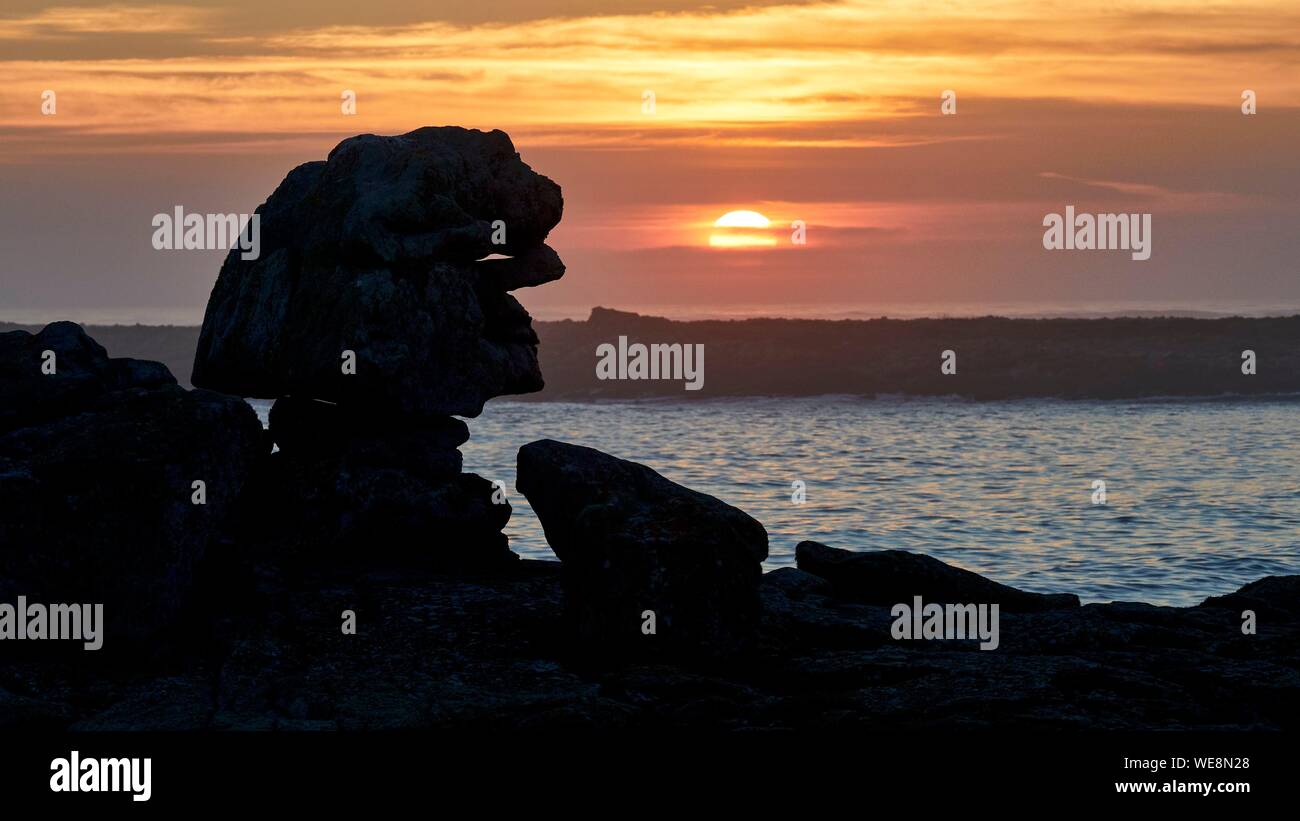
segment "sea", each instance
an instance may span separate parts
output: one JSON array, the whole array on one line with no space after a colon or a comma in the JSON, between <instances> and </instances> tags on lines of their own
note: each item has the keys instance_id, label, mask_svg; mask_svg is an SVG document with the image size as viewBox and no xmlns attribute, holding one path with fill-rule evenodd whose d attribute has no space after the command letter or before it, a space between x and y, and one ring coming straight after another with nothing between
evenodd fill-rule
<instances>
[{"instance_id":1,"label":"sea","mask_svg":"<svg viewBox=\"0 0 1300 821\"><path fill-rule=\"evenodd\" d=\"M1106 401L1027 400L979 402L956 399L813 397L563 403L493 399L479 417L468 420L472 437L462 448L465 471L504 482L514 512L506 529L513 549L525 557L554 559L538 520L515 484L516 453L521 445L544 437L580 444L647 465L673 481L724 500L760 520L769 532L768 570L795 564L795 546L805 539L857 551L900 549L923 553L1027 591L1077 593L1084 602L1135 601L1187 607L1270 574L1300 574L1300 398ZM253 402L264 422L269 402Z\"/></svg>"}]
</instances>

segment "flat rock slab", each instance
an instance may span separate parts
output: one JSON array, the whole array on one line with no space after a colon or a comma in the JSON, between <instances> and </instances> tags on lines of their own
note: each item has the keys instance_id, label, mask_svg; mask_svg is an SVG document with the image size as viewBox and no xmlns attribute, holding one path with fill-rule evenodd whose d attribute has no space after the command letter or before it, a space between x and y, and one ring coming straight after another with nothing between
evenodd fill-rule
<instances>
[{"instance_id":1,"label":"flat rock slab","mask_svg":"<svg viewBox=\"0 0 1300 821\"><path fill-rule=\"evenodd\" d=\"M932 557L900 550L857 552L830 547L813 541L804 541L796 546L796 561L799 568L829 581L838 597L876 605L911 604L913 597L920 596L928 603L955 604L979 603L996 604L1005 612L1033 612L1080 606L1078 597L1072 594L1040 594L1023 591L995 582L970 571L948 565Z\"/></svg>"}]
</instances>

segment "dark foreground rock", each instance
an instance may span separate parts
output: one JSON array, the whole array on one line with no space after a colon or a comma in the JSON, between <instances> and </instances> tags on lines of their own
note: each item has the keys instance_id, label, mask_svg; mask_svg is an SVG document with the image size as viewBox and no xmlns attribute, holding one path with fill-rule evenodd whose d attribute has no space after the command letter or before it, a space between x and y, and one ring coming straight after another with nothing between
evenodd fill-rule
<instances>
[{"instance_id":1,"label":"dark foreground rock","mask_svg":"<svg viewBox=\"0 0 1300 821\"><path fill-rule=\"evenodd\" d=\"M840 598L876 605L893 605L920 596L927 602L944 603L998 603L1002 612L1034 612L1080 606L1078 597L1072 594L1041 594L1025 592L992 581L975 573L948 565L929 556L900 550L857 552L834 548L812 541L804 541L796 546L796 562L800 569L826 580Z\"/></svg>"},{"instance_id":2,"label":"dark foreground rock","mask_svg":"<svg viewBox=\"0 0 1300 821\"><path fill-rule=\"evenodd\" d=\"M635 654L651 651L733 653L751 640L760 613L757 586L768 550L767 534L762 525L747 514L715 498L673 483L644 465L619 459L594 449L544 439L524 446L518 453L517 487L528 499L543 526L549 544L563 562L566 609L572 628L581 643L596 651ZM655 633L647 634L642 628L654 619Z\"/></svg>"},{"instance_id":3,"label":"dark foreground rock","mask_svg":"<svg viewBox=\"0 0 1300 821\"><path fill-rule=\"evenodd\" d=\"M178 612L190 588L194 570L225 523L265 444L259 422L246 402L205 391L188 392L178 387L161 364L112 359L76 325L58 322L33 337L21 331L0 335L0 381L18 389L5 395L5 427L0 429L0 602L13 604L19 594L39 603L102 603L107 622L105 643L130 642L155 634ZM56 351L54 373L41 373L43 350ZM202 482L202 504L195 504L196 482Z\"/></svg>"},{"instance_id":4,"label":"dark foreground rock","mask_svg":"<svg viewBox=\"0 0 1300 821\"><path fill-rule=\"evenodd\" d=\"M88 403L110 392L131 388L154 388L177 383L165 367L158 363L123 358L111 359L105 350L78 325L70 322L53 322L35 334L20 330L0 334L0 395L6 399L0 405L0 433L75 413Z\"/></svg>"},{"instance_id":5,"label":"dark foreground rock","mask_svg":"<svg viewBox=\"0 0 1300 821\"><path fill-rule=\"evenodd\" d=\"M1251 610L1265 618L1279 621L1300 618L1300 576L1272 576L1247 584L1234 593L1207 599L1202 606L1222 608L1240 613L1244 610Z\"/></svg>"},{"instance_id":6,"label":"dark foreground rock","mask_svg":"<svg viewBox=\"0 0 1300 821\"><path fill-rule=\"evenodd\" d=\"M508 538L501 532L511 516L511 507L490 481L477 475L454 472L439 479L398 466L381 467L359 463L351 452L335 456L304 457L283 453L273 453L253 476L232 526L233 538L246 549L267 554L287 566L345 571L349 568L397 565L430 569L487 570L512 566L519 557L508 548Z\"/></svg>"},{"instance_id":7,"label":"dark foreground rock","mask_svg":"<svg viewBox=\"0 0 1300 821\"><path fill-rule=\"evenodd\" d=\"M368 571L343 579L293 581L267 565L242 580L223 580L198 615L191 611L176 622L177 650L148 662L115 665L112 648L61 666L20 661L0 666L0 726L11 728L328 730L437 728L466 731L681 730L689 729L874 731L972 728L1077 730L1300 729L1300 620L1293 616L1263 619L1257 636L1242 635L1240 611L1211 603L1187 609L1116 603L1002 616L1000 649L980 652L972 642L893 641L888 608L839 599L816 577L791 568L766 574L761 581L762 617L755 649L741 657L594 665L567 642L560 564L522 560L512 573L478 577ZM1260 612L1287 613L1300 577L1273 577L1247 587ZM357 635L341 635L340 613L355 610Z\"/></svg>"}]
</instances>

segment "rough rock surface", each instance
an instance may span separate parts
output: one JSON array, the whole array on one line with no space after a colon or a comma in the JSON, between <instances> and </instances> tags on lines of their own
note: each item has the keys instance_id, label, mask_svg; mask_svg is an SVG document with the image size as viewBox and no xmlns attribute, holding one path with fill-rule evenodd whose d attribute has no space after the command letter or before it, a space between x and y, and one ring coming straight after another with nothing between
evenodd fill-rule
<instances>
[{"instance_id":1,"label":"rough rock surface","mask_svg":"<svg viewBox=\"0 0 1300 821\"><path fill-rule=\"evenodd\" d=\"M518 561L502 531L512 512L508 502L493 503L494 487L486 478L457 472L435 479L419 471L357 464L354 454L303 458L275 452L254 475L236 521L235 532L238 543L255 545L286 565L328 566L332 569L396 565L442 569L483 570L506 567Z\"/></svg>"},{"instance_id":2,"label":"rough rock surface","mask_svg":"<svg viewBox=\"0 0 1300 821\"><path fill-rule=\"evenodd\" d=\"M518 453L517 487L528 499L543 526L549 544L563 562L566 612L580 642L602 650L635 654L641 649L664 649L688 652L733 652L749 641L757 624L759 605L757 587L768 548L766 529L754 519L722 501L671 482L648 467L584 447L544 439L524 446ZM642 633L645 611L653 611L657 630L652 636Z\"/></svg>"},{"instance_id":3,"label":"rough rock surface","mask_svg":"<svg viewBox=\"0 0 1300 821\"><path fill-rule=\"evenodd\" d=\"M914 596L921 596L926 603L998 603L1002 612L1033 612L1080 606L1078 597L1072 594L1040 594L1021 591L992 581L975 573L948 565L932 557L901 550L857 552L830 547L813 541L803 541L796 546L796 560L798 568L827 580L839 597L869 604L892 606L901 602L910 604Z\"/></svg>"},{"instance_id":4,"label":"rough rock surface","mask_svg":"<svg viewBox=\"0 0 1300 821\"><path fill-rule=\"evenodd\" d=\"M1199 607L1177 608L1117 603L1003 616L999 649L981 652L973 642L893 641L888 608L838 599L817 579L792 568L767 573L761 581L762 619L754 649L743 658L654 660L594 665L568 643L560 563L524 560L510 573L479 577L372 571L326 580L295 580L267 564L244 576L206 576L210 599L188 610L175 626L188 640L169 656L111 667L118 648L106 647L102 664L92 671L81 658L62 666L22 661L0 666L0 726L11 728L320 730L434 728L468 731L671 730L675 729L872 731L941 729L1136 730L1300 729L1300 621L1292 613L1298 577L1271 577L1242 589L1260 611L1280 614L1262 622L1258 636L1242 636L1240 612L1211 600ZM356 636L339 636L339 612L354 609L360 626Z\"/></svg>"},{"instance_id":5,"label":"rough rock surface","mask_svg":"<svg viewBox=\"0 0 1300 821\"><path fill-rule=\"evenodd\" d=\"M79 325L69 322L53 322L36 334L23 331L0 333L0 395L6 398L0 405L0 433L19 427L38 423L74 412L86 403L111 391L134 387L151 388L175 383L175 379L161 363L129 359L110 359L104 348L87 335ZM45 351L53 352L53 375L42 372Z\"/></svg>"},{"instance_id":6,"label":"rough rock surface","mask_svg":"<svg viewBox=\"0 0 1300 821\"><path fill-rule=\"evenodd\" d=\"M274 398L289 395L339 402L354 400L405 415L479 415L487 398L541 389L535 337L528 314L506 289L556 279L564 268L542 241L562 216L561 188L523 163L505 133L431 127L392 137L365 135L342 141L326 159L296 167L260 209L261 250L257 260L244 260L236 249L227 257L208 304L193 371L194 385L243 396ZM481 275L477 261L495 253L539 262L534 274L526 275L526 262L492 264L502 275ZM342 374L343 351L356 353L356 374ZM504 243L494 244L495 223L504 229Z\"/></svg>"},{"instance_id":7,"label":"rough rock surface","mask_svg":"<svg viewBox=\"0 0 1300 821\"><path fill-rule=\"evenodd\" d=\"M158 631L181 608L191 584L193 569L223 525L265 443L257 417L245 402L205 391L181 390L161 364L112 359L75 324L55 323L36 336L19 331L0 335L0 381L6 385L5 426L0 432L0 600L13 604L19 594L39 603L103 603L106 622L105 644L139 639ZM41 351L56 351L54 374L41 373ZM194 481L203 481L206 504L193 504Z\"/></svg>"},{"instance_id":8,"label":"rough rock surface","mask_svg":"<svg viewBox=\"0 0 1300 821\"><path fill-rule=\"evenodd\" d=\"M351 564L368 561L450 569L506 569L516 560L501 532L512 510L487 479L460 472L468 427L452 415L476 416L493 396L537 390L543 387L530 316L507 291L559 279L565 266L543 241L563 212L560 188L522 162L505 133L427 127L397 137L359 136L341 142L326 159L295 168L260 209L262 253L253 261L232 250L212 292L197 349L193 383L247 396L277 399L270 412L270 435L279 450L266 460L235 525L241 541L264 540L279 559ZM345 368L346 351L355 357L355 368Z\"/></svg>"},{"instance_id":9,"label":"rough rock surface","mask_svg":"<svg viewBox=\"0 0 1300 821\"><path fill-rule=\"evenodd\" d=\"M276 445L287 457L304 460L339 457L342 465L355 471L363 468L396 469L414 473L424 480L436 482L453 478L460 473L462 461L457 447L469 439L468 426L454 417L439 417L419 422L406 419L388 420L369 414L365 408L284 397L275 402L269 414L269 432Z\"/></svg>"},{"instance_id":10,"label":"rough rock surface","mask_svg":"<svg viewBox=\"0 0 1300 821\"><path fill-rule=\"evenodd\" d=\"M231 527L236 543L258 545L257 550L287 566L341 569L350 567L397 566L459 570L503 569L518 561L502 532L512 507L487 479L461 472L462 458L456 447L469 438L465 422L449 417L387 419L362 406L341 405L285 396L274 403L269 415L269 435L279 450L268 455L254 473Z\"/></svg>"},{"instance_id":11,"label":"rough rock surface","mask_svg":"<svg viewBox=\"0 0 1300 821\"><path fill-rule=\"evenodd\" d=\"M476 268L485 283L502 290L514 290L524 287L535 287L561 278L565 270L565 266L556 252L548 246L542 245L523 254L511 258L487 259L476 264Z\"/></svg>"}]
</instances>

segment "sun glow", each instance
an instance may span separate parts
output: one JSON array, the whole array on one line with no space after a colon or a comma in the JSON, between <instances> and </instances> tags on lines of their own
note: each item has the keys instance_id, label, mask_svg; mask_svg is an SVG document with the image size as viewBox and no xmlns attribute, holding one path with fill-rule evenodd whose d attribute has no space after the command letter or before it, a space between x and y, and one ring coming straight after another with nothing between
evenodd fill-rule
<instances>
[{"instance_id":1,"label":"sun glow","mask_svg":"<svg viewBox=\"0 0 1300 821\"><path fill-rule=\"evenodd\" d=\"M723 228L770 228L770 220L760 213L750 210L737 210L726 213L714 222L714 227Z\"/></svg>"},{"instance_id":2,"label":"sun glow","mask_svg":"<svg viewBox=\"0 0 1300 821\"><path fill-rule=\"evenodd\" d=\"M769 232L771 221L763 214L750 210L735 210L727 213L717 219L713 224L714 230L709 237L709 246L717 248L755 248L776 246L776 239Z\"/></svg>"}]
</instances>

